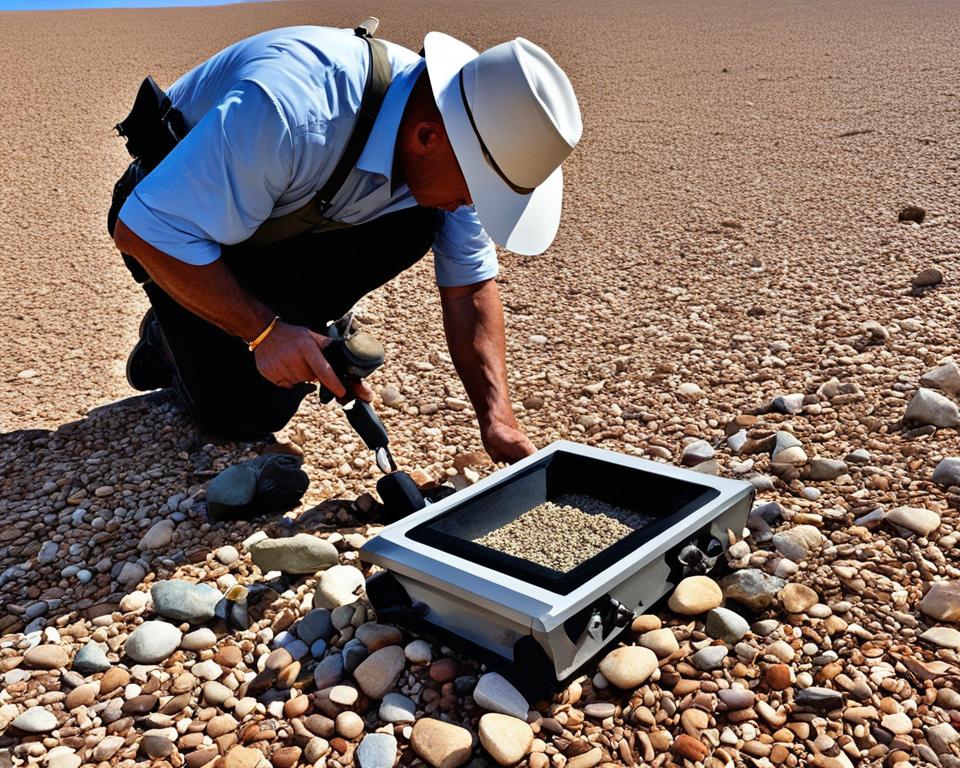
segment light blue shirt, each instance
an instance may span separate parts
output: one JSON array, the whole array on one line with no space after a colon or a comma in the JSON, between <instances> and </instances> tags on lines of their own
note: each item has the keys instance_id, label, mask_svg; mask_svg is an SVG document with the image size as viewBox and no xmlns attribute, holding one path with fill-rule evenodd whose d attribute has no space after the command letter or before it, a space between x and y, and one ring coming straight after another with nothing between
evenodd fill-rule
<instances>
[{"instance_id":1,"label":"light blue shirt","mask_svg":"<svg viewBox=\"0 0 960 768\"><path fill-rule=\"evenodd\" d=\"M154 247L188 264L203 265L219 259L221 244L236 244L249 238L264 220L298 209L314 196L332 173L348 141L361 100L369 62L368 45L349 30L304 26L267 31L232 45L178 79L167 92L174 106L183 114L189 133L135 189L118 214L126 226ZM425 64L420 56L398 45L387 43L393 79L358 163L330 204L328 218L356 225L417 204L405 183L392 191L391 178L396 137L407 99ZM439 286L463 286L497 276L497 253L471 205L452 212L442 211L443 221L433 244L436 278Z\"/></svg>"}]
</instances>

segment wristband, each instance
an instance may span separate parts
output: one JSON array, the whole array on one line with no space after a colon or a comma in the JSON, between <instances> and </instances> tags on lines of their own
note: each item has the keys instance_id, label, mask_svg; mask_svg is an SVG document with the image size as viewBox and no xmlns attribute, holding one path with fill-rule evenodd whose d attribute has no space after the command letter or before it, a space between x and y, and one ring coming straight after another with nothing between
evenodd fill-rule
<instances>
[{"instance_id":1,"label":"wristband","mask_svg":"<svg viewBox=\"0 0 960 768\"><path fill-rule=\"evenodd\" d=\"M254 351L268 336L281 319L278 314L261 333L256 338L251 341L247 342L249 351Z\"/></svg>"}]
</instances>

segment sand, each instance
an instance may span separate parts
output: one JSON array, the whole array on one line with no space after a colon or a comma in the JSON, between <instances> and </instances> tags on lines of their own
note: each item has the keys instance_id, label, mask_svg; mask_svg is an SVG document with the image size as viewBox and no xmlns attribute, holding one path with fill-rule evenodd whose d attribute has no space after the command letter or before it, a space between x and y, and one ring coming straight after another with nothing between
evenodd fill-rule
<instances>
[{"instance_id":1,"label":"sand","mask_svg":"<svg viewBox=\"0 0 960 768\"><path fill-rule=\"evenodd\" d=\"M561 495L555 499L538 505L520 515L514 520L475 539L476 543L518 558L526 559L561 573L566 573L654 520L586 495Z\"/></svg>"}]
</instances>

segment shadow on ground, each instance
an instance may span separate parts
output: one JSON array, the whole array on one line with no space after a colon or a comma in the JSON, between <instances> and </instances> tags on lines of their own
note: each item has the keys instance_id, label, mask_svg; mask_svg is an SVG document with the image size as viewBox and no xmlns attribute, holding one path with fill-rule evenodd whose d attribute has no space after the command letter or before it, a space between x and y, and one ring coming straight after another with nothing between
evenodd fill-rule
<instances>
[{"instance_id":1,"label":"shadow on ground","mask_svg":"<svg viewBox=\"0 0 960 768\"><path fill-rule=\"evenodd\" d=\"M85 418L67 423L54 430L16 430L0 436L0 633L18 630L33 623L34 627L69 611L105 612L149 572L170 572L180 564L201 557L221 543L236 543L257 528L246 522L211 524L206 518L202 496L206 481L224 467L254 455L267 446L263 443L216 442L193 425L171 393L159 392L124 400L92 410Z\"/></svg>"}]
</instances>

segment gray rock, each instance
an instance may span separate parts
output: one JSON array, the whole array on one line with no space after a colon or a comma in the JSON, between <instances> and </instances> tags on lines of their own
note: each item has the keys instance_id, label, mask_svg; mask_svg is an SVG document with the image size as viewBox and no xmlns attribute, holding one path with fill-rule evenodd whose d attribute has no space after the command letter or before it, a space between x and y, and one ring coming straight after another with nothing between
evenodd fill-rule
<instances>
[{"instance_id":1,"label":"gray rock","mask_svg":"<svg viewBox=\"0 0 960 768\"><path fill-rule=\"evenodd\" d=\"M58 543L51 541L47 541L42 546L37 556L37 563L43 565L51 564L57 560L59 547Z\"/></svg>"},{"instance_id":2,"label":"gray rock","mask_svg":"<svg viewBox=\"0 0 960 768\"><path fill-rule=\"evenodd\" d=\"M771 491L775 489L775 486L773 478L765 474L759 474L748 477L748 481L757 491Z\"/></svg>"},{"instance_id":3,"label":"gray rock","mask_svg":"<svg viewBox=\"0 0 960 768\"><path fill-rule=\"evenodd\" d=\"M756 635L760 637L765 637L769 635L780 626L780 622L775 619L768 619L755 622L751 627L751 631Z\"/></svg>"},{"instance_id":4,"label":"gray rock","mask_svg":"<svg viewBox=\"0 0 960 768\"><path fill-rule=\"evenodd\" d=\"M319 608L311 611L305 616L300 621L296 626L296 633L299 638L309 645L318 639L329 641L336 631L331 619L331 612L327 609Z\"/></svg>"},{"instance_id":5,"label":"gray rock","mask_svg":"<svg viewBox=\"0 0 960 768\"><path fill-rule=\"evenodd\" d=\"M337 684L343 679L344 671L344 662L342 654L337 650L323 659L317 666L314 673L316 687L321 690Z\"/></svg>"},{"instance_id":6,"label":"gray rock","mask_svg":"<svg viewBox=\"0 0 960 768\"><path fill-rule=\"evenodd\" d=\"M144 535L138 543L138 549L143 550L152 550L162 548L170 544L172 540L175 528L174 521L167 519L163 519L154 524Z\"/></svg>"},{"instance_id":7,"label":"gray rock","mask_svg":"<svg viewBox=\"0 0 960 768\"><path fill-rule=\"evenodd\" d=\"M126 654L135 661L144 664L155 664L166 659L178 648L183 635L177 627L162 621L147 621L136 628L127 639L124 649Z\"/></svg>"},{"instance_id":8,"label":"gray rock","mask_svg":"<svg viewBox=\"0 0 960 768\"><path fill-rule=\"evenodd\" d=\"M133 587L140 583L146 575L146 569L138 563L134 562L127 562L122 565L117 577L118 582L126 587Z\"/></svg>"},{"instance_id":9,"label":"gray rock","mask_svg":"<svg viewBox=\"0 0 960 768\"><path fill-rule=\"evenodd\" d=\"M206 496L208 504L230 507L241 507L249 503L253 498L256 492L258 474L252 466L257 460L227 467L207 483ZM263 457L258 457L262 462Z\"/></svg>"},{"instance_id":10,"label":"gray rock","mask_svg":"<svg viewBox=\"0 0 960 768\"><path fill-rule=\"evenodd\" d=\"M399 693L389 693L384 696L379 709L379 718L385 722L394 723L413 723L416 719L416 705L413 700Z\"/></svg>"},{"instance_id":11,"label":"gray rock","mask_svg":"<svg viewBox=\"0 0 960 768\"><path fill-rule=\"evenodd\" d=\"M393 735L377 732L366 734L355 752L361 768L392 768L397 758L397 740Z\"/></svg>"},{"instance_id":12,"label":"gray rock","mask_svg":"<svg viewBox=\"0 0 960 768\"><path fill-rule=\"evenodd\" d=\"M473 692L473 697L478 706L490 711L512 716L525 721L530 708L526 699L517 689L498 673L490 672L480 678Z\"/></svg>"},{"instance_id":13,"label":"gray rock","mask_svg":"<svg viewBox=\"0 0 960 768\"><path fill-rule=\"evenodd\" d=\"M749 630L749 623L743 617L731 610L722 607L718 607L708 612L705 622L705 631L710 637L722 639L728 643L735 643L745 636Z\"/></svg>"},{"instance_id":14,"label":"gray rock","mask_svg":"<svg viewBox=\"0 0 960 768\"><path fill-rule=\"evenodd\" d=\"M713 645L703 648L691 657L691 662L699 669L703 671L710 671L722 667L724 659L728 656L728 649L724 646Z\"/></svg>"},{"instance_id":15,"label":"gray rock","mask_svg":"<svg viewBox=\"0 0 960 768\"><path fill-rule=\"evenodd\" d=\"M926 738L933 750L939 755L952 755L952 747L960 741L960 735L950 723L943 723L932 727L928 727L925 731Z\"/></svg>"},{"instance_id":16,"label":"gray rock","mask_svg":"<svg viewBox=\"0 0 960 768\"><path fill-rule=\"evenodd\" d=\"M848 472L848 468L845 462L836 459L816 458L812 458L809 464L810 474L810 479L816 481L830 481Z\"/></svg>"},{"instance_id":17,"label":"gray rock","mask_svg":"<svg viewBox=\"0 0 960 768\"><path fill-rule=\"evenodd\" d=\"M343 646L342 652L344 669L351 674L366 658L369 654L367 647L359 639L353 638Z\"/></svg>"},{"instance_id":18,"label":"gray rock","mask_svg":"<svg viewBox=\"0 0 960 768\"><path fill-rule=\"evenodd\" d=\"M795 394L782 395L775 397L771 404L771 409L779 413L786 414L797 414L802 412L804 396L802 393L793 393Z\"/></svg>"},{"instance_id":19,"label":"gray rock","mask_svg":"<svg viewBox=\"0 0 960 768\"><path fill-rule=\"evenodd\" d=\"M106 646L93 641L88 641L76 654L72 662L72 668L77 671L86 674L91 674L105 671L111 667L111 663L106 656Z\"/></svg>"},{"instance_id":20,"label":"gray rock","mask_svg":"<svg viewBox=\"0 0 960 768\"><path fill-rule=\"evenodd\" d=\"M784 579L770 575L758 569L745 569L730 574L721 581L720 585L726 597L737 601L754 610L762 610L776 603L777 596L787 583Z\"/></svg>"},{"instance_id":21,"label":"gray rock","mask_svg":"<svg viewBox=\"0 0 960 768\"><path fill-rule=\"evenodd\" d=\"M312 574L336 565L338 561L338 553L336 547L327 541L307 533L299 533L289 537L276 539L262 539L248 546L253 561L264 573L272 571L285 571L291 573L303 573Z\"/></svg>"},{"instance_id":22,"label":"gray rock","mask_svg":"<svg viewBox=\"0 0 960 768\"><path fill-rule=\"evenodd\" d=\"M222 596L218 590L208 585L192 583L180 580L165 580L156 582L151 589L151 595L156 612L160 615L171 619L197 624L207 621L214 617L216 607Z\"/></svg>"},{"instance_id":23,"label":"gray rock","mask_svg":"<svg viewBox=\"0 0 960 768\"><path fill-rule=\"evenodd\" d=\"M757 516L772 524L782 517L782 509L779 503L772 501L771 502L761 503L754 507L750 513L750 517Z\"/></svg>"},{"instance_id":24,"label":"gray rock","mask_svg":"<svg viewBox=\"0 0 960 768\"><path fill-rule=\"evenodd\" d=\"M15 728L26 733L44 733L52 731L58 727L58 722L56 716L45 707L35 706L28 709L10 723Z\"/></svg>"},{"instance_id":25,"label":"gray rock","mask_svg":"<svg viewBox=\"0 0 960 768\"><path fill-rule=\"evenodd\" d=\"M955 394L960 392L960 367L954 362L948 362L922 375L920 382L922 386L941 390L949 394Z\"/></svg>"},{"instance_id":26,"label":"gray rock","mask_svg":"<svg viewBox=\"0 0 960 768\"><path fill-rule=\"evenodd\" d=\"M685 466L694 466L707 461L713 458L715 454L714 448L706 440L694 440L683 448L681 459L681 463Z\"/></svg>"},{"instance_id":27,"label":"gray rock","mask_svg":"<svg viewBox=\"0 0 960 768\"><path fill-rule=\"evenodd\" d=\"M944 428L954 427L960 424L960 409L951 401L939 393L931 389L920 387L912 398L908 406L904 417L905 421L923 425L931 425Z\"/></svg>"},{"instance_id":28,"label":"gray rock","mask_svg":"<svg viewBox=\"0 0 960 768\"><path fill-rule=\"evenodd\" d=\"M861 465L870 462L872 456L866 449L860 448L851 452L845 456L845 461L849 463Z\"/></svg>"},{"instance_id":29,"label":"gray rock","mask_svg":"<svg viewBox=\"0 0 960 768\"><path fill-rule=\"evenodd\" d=\"M754 692L740 686L735 686L728 689L722 689L718 691L718 695L729 710L740 710L753 706L755 700L755 696Z\"/></svg>"},{"instance_id":30,"label":"gray rock","mask_svg":"<svg viewBox=\"0 0 960 768\"><path fill-rule=\"evenodd\" d=\"M809 707L826 712L843 706L843 697L841 693L831 689L820 687L810 687L800 690L796 695L795 700L796 704Z\"/></svg>"},{"instance_id":31,"label":"gray rock","mask_svg":"<svg viewBox=\"0 0 960 768\"><path fill-rule=\"evenodd\" d=\"M954 486L960 486L960 457L948 457L941 460L938 464L933 473L933 481L939 485L946 488Z\"/></svg>"}]
</instances>

